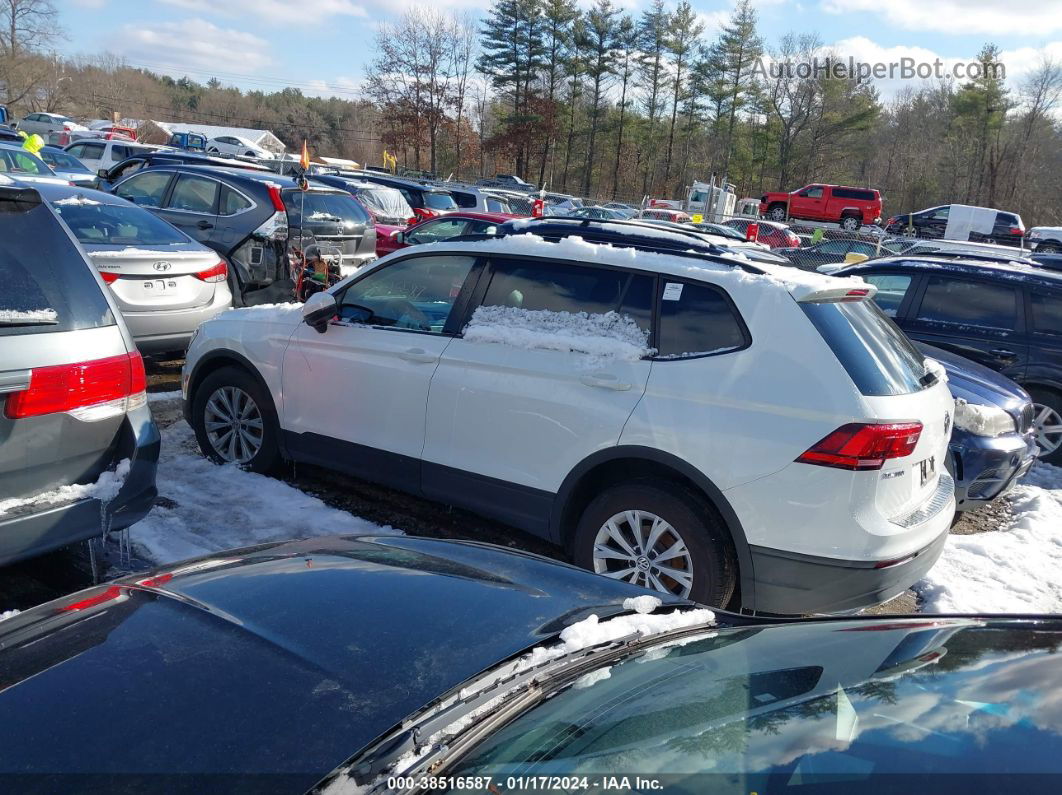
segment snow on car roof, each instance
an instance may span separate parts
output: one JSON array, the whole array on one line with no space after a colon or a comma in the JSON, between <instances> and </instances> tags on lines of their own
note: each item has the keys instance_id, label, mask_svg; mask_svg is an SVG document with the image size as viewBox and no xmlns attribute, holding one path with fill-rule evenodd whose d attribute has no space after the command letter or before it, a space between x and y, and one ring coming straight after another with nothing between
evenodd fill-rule
<instances>
[{"instance_id":1,"label":"snow on car roof","mask_svg":"<svg viewBox=\"0 0 1062 795\"><path fill-rule=\"evenodd\" d=\"M704 280L707 274L736 282L761 282L782 287L799 300L811 293L826 289L835 290L848 286L852 289L866 289L866 283L856 277L836 277L787 266L756 262L755 266L762 274L751 273L740 268L750 260L735 252L729 252L710 258L697 251L690 252L698 257L589 242L576 235L553 241L531 234L517 234L498 238L472 242L444 242L425 244L457 253L472 251L487 253L545 257L594 262L622 267L630 267L693 280ZM631 234L630 227L615 225L621 234ZM677 236L660 230L670 240L675 240ZM640 227L636 234L641 235Z\"/></svg>"}]
</instances>

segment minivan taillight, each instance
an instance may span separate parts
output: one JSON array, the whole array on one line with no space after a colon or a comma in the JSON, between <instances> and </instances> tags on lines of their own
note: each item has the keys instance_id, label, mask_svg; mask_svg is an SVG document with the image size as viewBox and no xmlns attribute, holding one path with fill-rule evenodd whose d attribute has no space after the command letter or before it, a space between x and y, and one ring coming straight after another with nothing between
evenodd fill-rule
<instances>
[{"instance_id":1,"label":"minivan taillight","mask_svg":"<svg viewBox=\"0 0 1062 795\"><path fill-rule=\"evenodd\" d=\"M94 421L121 414L146 403L146 376L142 358L138 352L71 364L35 368L31 370L29 388L9 395L5 407L5 415L12 420L55 413L66 412L84 421Z\"/></svg>"},{"instance_id":2,"label":"minivan taillight","mask_svg":"<svg viewBox=\"0 0 1062 795\"><path fill-rule=\"evenodd\" d=\"M923 427L921 422L878 424L852 423L842 426L822 439L797 458L797 462L858 471L881 469L886 460L906 457L914 451Z\"/></svg>"},{"instance_id":3,"label":"minivan taillight","mask_svg":"<svg viewBox=\"0 0 1062 795\"><path fill-rule=\"evenodd\" d=\"M193 274L196 278L209 283L224 281L227 277L227 266L224 261L220 261L219 263L212 267L203 271Z\"/></svg>"}]
</instances>

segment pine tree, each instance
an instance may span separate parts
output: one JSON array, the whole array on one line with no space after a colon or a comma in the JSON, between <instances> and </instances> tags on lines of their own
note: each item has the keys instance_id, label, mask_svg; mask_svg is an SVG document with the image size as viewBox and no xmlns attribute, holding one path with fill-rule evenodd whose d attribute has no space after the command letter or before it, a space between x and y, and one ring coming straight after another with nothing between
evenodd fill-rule
<instances>
[{"instance_id":1,"label":"pine tree","mask_svg":"<svg viewBox=\"0 0 1062 795\"><path fill-rule=\"evenodd\" d=\"M617 57L617 72L621 81L620 98L618 105L619 112L616 147L613 167L611 199L615 200L618 194L619 182L619 172L622 155L629 87L634 73L638 44L637 30L631 17L625 15L618 24L616 35Z\"/></svg>"},{"instance_id":2,"label":"pine tree","mask_svg":"<svg viewBox=\"0 0 1062 795\"><path fill-rule=\"evenodd\" d=\"M583 42L587 55L586 70L587 77L593 82L590 109L590 125L586 150L583 186L583 196L590 196L592 187L593 163L596 155L595 148L603 94L614 73L617 46L614 27L618 11L612 4L611 0L597 0L594 6L584 17Z\"/></svg>"},{"instance_id":3,"label":"pine tree","mask_svg":"<svg viewBox=\"0 0 1062 795\"><path fill-rule=\"evenodd\" d=\"M565 60L572 46L573 24L579 13L574 0L545 0L543 7L543 80L545 91L545 114L544 133L539 169L539 185L546 186L546 168L557 134L557 91L564 76Z\"/></svg>"},{"instance_id":4,"label":"pine tree","mask_svg":"<svg viewBox=\"0 0 1062 795\"><path fill-rule=\"evenodd\" d=\"M643 104L646 117L646 139L644 145L646 151L645 166L642 183L642 194L650 193L653 187L656 149L656 123L663 110L663 94L666 75L666 52L671 17L665 8L662 0L653 0L651 6L642 13L637 30L640 50L639 65L639 76L645 95Z\"/></svg>"},{"instance_id":5,"label":"pine tree","mask_svg":"<svg viewBox=\"0 0 1062 795\"><path fill-rule=\"evenodd\" d=\"M672 106L663 180L665 188L669 188L672 163L675 130L679 105L683 100L684 82L685 72L694 49L704 30L704 24L698 20L695 13L687 0L682 0L671 17L666 45L667 52L671 58L672 82Z\"/></svg>"},{"instance_id":6,"label":"pine tree","mask_svg":"<svg viewBox=\"0 0 1062 795\"><path fill-rule=\"evenodd\" d=\"M718 74L715 86L721 111L725 116L725 145L722 170L724 180L729 173L734 144L734 131L739 111L753 99L758 86L753 67L763 54L763 43L756 30L757 15L749 0L740 0L728 22L723 28L718 39L710 48L709 57L713 70Z\"/></svg>"}]
</instances>

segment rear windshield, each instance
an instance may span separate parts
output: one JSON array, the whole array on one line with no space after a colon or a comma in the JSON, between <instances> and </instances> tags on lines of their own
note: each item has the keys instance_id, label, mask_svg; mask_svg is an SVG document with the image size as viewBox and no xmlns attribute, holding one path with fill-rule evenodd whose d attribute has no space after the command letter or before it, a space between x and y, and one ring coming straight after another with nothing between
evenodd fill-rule
<instances>
[{"instance_id":1,"label":"rear windshield","mask_svg":"<svg viewBox=\"0 0 1062 795\"><path fill-rule=\"evenodd\" d=\"M802 309L820 333L862 394L869 396L887 396L915 393L928 386L924 358L903 333L872 301L866 300L855 303L801 303Z\"/></svg>"},{"instance_id":2,"label":"rear windshield","mask_svg":"<svg viewBox=\"0 0 1062 795\"><path fill-rule=\"evenodd\" d=\"M65 152L54 152L42 151L41 154L42 159L54 168L58 168L66 171L70 171L88 173L92 173L81 161Z\"/></svg>"},{"instance_id":3,"label":"rear windshield","mask_svg":"<svg viewBox=\"0 0 1062 795\"><path fill-rule=\"evenodd\" d=\"M413 211L403 195L398 189L380 186L372 188L357 188L357 197L367 206L380 223L397 225L405 225L413 215Z\"/></svg>"},{"instance_id":4,"label":"rear windshield","mask_svg":"<svg viewBox=\"0 0 1062 795\"><path fill-rule=\"evenodd\" d=\"M172 226L151 213L136 206L121 206L101 204L80 196L55 201L53 207L82 244L164 246L190 243L189 239Z\"/></svg>"},{"instance_id":5,"label":"rear windshield","mask_svg":"<svg viewBox=\"0 0 1062 795\"><path fill-rule=\"evenodd\" d=\"M367 212L350 194L342 193L304 192L293 190L284 192L284 203L287 211L289 226L298 227L303 223L311 224L322 223L363 224L370 220Z\"/></svg>"},{"instance_id":6,"label":"rear windshield","mask_svg":"<svg viewBox=\"0 0 1062 795\"><path fill-rule=\"evenodd\" d=\"M433 192L426 192L424 194L424 199L426 208L436 210L450 210L458 208L453 198L449 193Z\"/></svg>"},{"instance_id":7,"label":"rear windshield","mask_svg":"<svg viewBox=\"0 0 1062 795\"><path fill-rule=\"evenodd\" d=\"M0 298L0 336L67 331L113 325L116 321L90 266L45 204L16 202L0 194Z\"/></svg>"}]
</instances>

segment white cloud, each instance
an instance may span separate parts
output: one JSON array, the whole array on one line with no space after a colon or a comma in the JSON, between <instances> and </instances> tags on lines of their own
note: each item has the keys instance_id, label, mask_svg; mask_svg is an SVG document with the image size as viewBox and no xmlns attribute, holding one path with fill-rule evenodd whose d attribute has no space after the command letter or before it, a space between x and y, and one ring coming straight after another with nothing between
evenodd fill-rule
<instances>
[{"instance_id":1,"label":"white cloud","mask_svg":"<svg viewBox=\"0 0 1062 795\"><path fill-rule=\"evenodd\" d=\"M337 97L341 99L350 100L364 96L364 80L360 78L354 78L346 76L338 76L327 81L323 80L311 80L301 88L304 95L324 98Z\"/></svg>"},{"instance_id":2,"label":"white cloud","mask_svg":"<svg viewBox=\"0 0 1062 795\"><path fill-rule=\"evenodd\" d=\"M189 19L184 21L149 24L125 24L108 43L107 49L125 57L134 63L140 63L164 70L179 72L183 69L206 71L231 68L231 64L238 64L241 72L253 72L272 62L270 43L259 37L241 30L221 28L203 19Z\"/></svg>"},{"instance_id":3,"label":"white cloud","mask_svg":"<svg viewBox=\"0 0 1062 795\"><path fill-rule=\"evenodd\" d=\"M161 0L165 4L204 14L217 14L228 17L239 17L246 20L263 22L275 25L294 24L304 25L318 23L335 16L366 17L367 12L364 6L345 0L307 0L301 3L290 0L214 0Z\"/></svg>"},{"instance_id":4,"label":"white cloud","mask_svg":"<svg viewBox=\"0 0 1062 795\"><path fill-rule=\"evenodd\" d=\"M1033 32L1040 35L1053 33L1062 30L1062 0L1015 0L1005 3L994 0L896 0L821 0L821 8L828 13L836 14L883 15L892 25L909 30L921 30L957 34L1029 35Z\"/></svg>"}]
</instances>

